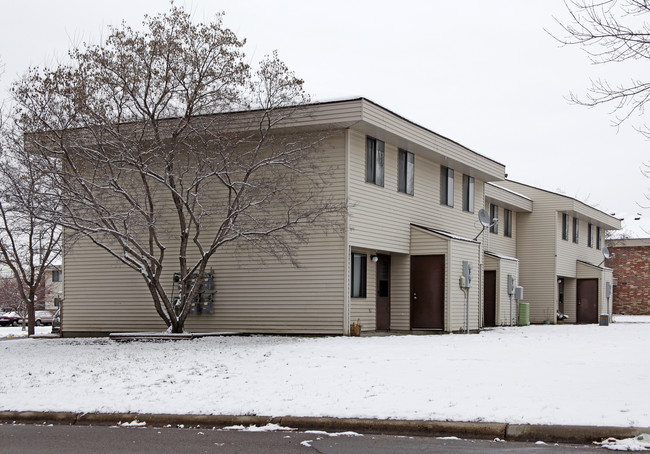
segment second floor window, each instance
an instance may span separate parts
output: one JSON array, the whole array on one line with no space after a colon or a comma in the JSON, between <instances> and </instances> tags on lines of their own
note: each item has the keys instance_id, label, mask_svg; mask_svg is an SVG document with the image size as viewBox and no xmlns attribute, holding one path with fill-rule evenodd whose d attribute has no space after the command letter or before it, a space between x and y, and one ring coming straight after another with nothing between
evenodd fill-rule
<instances>
[{"instance_id":1,"label":"second floor window","mask_svg":"<svg viewBox=\"0 0 650 454\"><path fill-rule=\"evenodd\" d=\"M62 282L62 272L59 270L53 270L52 273L52 282Z\"/></svg>"},{"instance_id":2,"label":"second floor window","mask_svg":"<svg viewBox=\"0 0 650 454\"><path fill-rule=\"evenodd\" d=\"M564 213L562 213L562 239L568 241L569 237L569 218L568 214Z\"/></svg>"},{"instance_id":3,"label":"second floor window","mask_svg":"<svg viewBox=\"0 0 650 454\"><path fill-rule=\"evenodd\" d=\"M474 211L474 204L475 182L473 177L467 175L463 175L463 210L473 213Z\"/></svg>"},{"instance_id":4,"label":"second floor window","mask_svg":"<svg viewBox=\"0 0 650 454\"><path fill-rule=\"evenodd\" d=\"M454 170L447 167L441 166L440 183L441 181L440 194L440 200L441 204L446 205L452 207L454 206Z\"/></svg>"},{"instance_id":5,"label":"second floor window","mask_svg":"<svg viewBox=\"0 0 650 454\"><path fill-rule=\"evenodd\" d=\"M498 205L492 204L490 204L490 219L491 223L490 228L490 232L493 233L498 234L498 217L499 209Z\"/></svg>"},{"instance_id":6,"label":"second floor window","mask_svg":"<svg viewBox=\"0 0 650 454\"><path fill-rule=\"evenodd\" d=\"M512 237L512 211L508 209L504 209L504 236L508 237Z\"/></svg>"},{"instance_id":7,"label":"second floor window","mask_svg":"<svg viewBox=\"0 0 650 454\"><path fill-rule=\"evenodd\" d=\"M384 142L375 138L367 137L366 150L366 181L380 186L384 186Z\"/></svg>"},{"instance_id":8,"label":"second floor window","mask_svg":"<svg viewBox=\"0 0 650 454\"><path fill-rule=\"evenodd\" d=\"M589 247L593 247L593 225L590 223L588 223L587 234L587 246Z\"/></svg>"},{"instance_id":9,"label":"second floor window","mask_svg":"<svg viewBox=\"0 0 650 454\"><path fill-rule=\"evenodd\" d=\"M400 149L398 157L398 191L411 195L414 193L414 154L404 150Z\"/></svg>"},{"instance_id":10,"label":"second floor window","mask_svg":"<svg viewBox=\"0 0 650 454\"><path fill-rule=\"evenodd\" d=\"M579 243L579 220L576 216L573 219L573 242L577 244Z\"/></svg>"},{"instance_id":11,"label":"second floor window","mask_svg":"<svg viewBox=\"0 0 650 454\"><path fill-rule=\"evenodd\" d=\"M597 227L596 230L596 248L600 250L601 248L601 227Z\"/></svg>"}]
</instances>

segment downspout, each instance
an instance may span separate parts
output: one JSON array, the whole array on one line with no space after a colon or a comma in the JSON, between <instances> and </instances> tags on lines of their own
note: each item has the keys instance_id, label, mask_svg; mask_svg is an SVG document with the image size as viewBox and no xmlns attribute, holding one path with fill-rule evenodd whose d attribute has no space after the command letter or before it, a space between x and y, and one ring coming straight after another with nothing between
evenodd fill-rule
<instances>
[{"instance_id":1,"label":"downspout","mask_svg":"<svg viewBox=\"0 0 650 454\"><path fill-rule=\"evenodd\" d=\"M349 233L349 214L346 209L344 216L344 276L344 290L343 295L344 299L343 310L343 335L350 335L350 329L350 256ZM345 151L344 185L345 191L344 193L346 206L349 201L349 195L350 141L350 131L349 128L345 130Z\"/></svg>"}]
</instances>

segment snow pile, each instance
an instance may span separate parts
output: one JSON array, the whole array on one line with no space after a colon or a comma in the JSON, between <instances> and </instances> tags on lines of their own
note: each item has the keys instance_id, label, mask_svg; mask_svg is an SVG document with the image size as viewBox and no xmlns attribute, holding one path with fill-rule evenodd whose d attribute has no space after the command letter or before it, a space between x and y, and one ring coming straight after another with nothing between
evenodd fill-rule
<instances>
[{"instance_id":1,"label":"snow pile","mask_svg":"<svg viewBox=\"0 0 650 454\"><path fill-rule=\"evenodd\" d=\"M650 450L650 434L641 434L635 438L631 438L619 440L615 438L609 438L599 443L594 443L604 447L607 449L617 451L646 451Z\"/></svg>"},{"instance_id":2,"label":"snow pile","mask_svg":"<svg viewBox=\"0 0 650 454\"><path fill-rule=\"evenodd\" d=\"M555 325L497 328L474 335L397 336L352 338L342 337L305 338L281 336L217 337L170 342L114 342L108 339L13 339L0 342L3 376L0 382L0 410L201 414L375 418L469 421L492 421L522 424L555 424L650 427L650 407L647 403L647 380L650 375L650 323L614 323L605 327L594 325Z\"/></svg>"},{"instance_id":3,"label":"snow pile","mask_svg":"<svg viewBox=\"0 0 650 454\"><path fill-rule=\"evenodd\" d=\"M249 425L248 427L241 425L236 425L223 427L222 430L232 430L248 432L262 432L285 431L293 431L297 429L281 426L277 424L273 423L269 423L264 426Z\"/></svg>"}]
</instances>

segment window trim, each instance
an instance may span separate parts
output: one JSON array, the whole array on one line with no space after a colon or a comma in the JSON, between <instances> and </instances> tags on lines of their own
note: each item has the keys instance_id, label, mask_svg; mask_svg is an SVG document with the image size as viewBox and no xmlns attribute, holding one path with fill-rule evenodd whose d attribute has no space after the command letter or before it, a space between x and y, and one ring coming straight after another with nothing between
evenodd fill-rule
<instances>
[{"instance_id":1,"label":"window trim","mask_svg":"<svg viewBox=\"0 0 650 454\"><path fill-rule=\"evenodd\" d=\"M414 195L414 154L406 150L400 148L398 151L398 191L410 195Z\"/></svg>"},{"instance_id":2,"label":"window trim","mask_svg":"<svg viewBox=\"0 0 650 454\"><path fill-rule=\"evenodd\" d=\"M591 248L593 248L593 225L592 223L588 223L587 232L587 246Z\"/></svg>"},{"instance_id":3,"label":"window trim","mask_svg":"<svg viewBox=\"0 0 650 454\"><path fill-rule=\"evenodd\" d=\"M467 212L474 213L475 201L475 178L471 176L464 174L463 177L463 204L462 209Z\"/></svg>"},{"instance_id":4,"label":"window trim","mask_svg":"<svg viewBox=\"0 0 650 454\"><path fill-rule=\"evenodd\" d=\"M504 208L504 236L507 237L511 238L512 236L512 214L513 214L512 210Z\"/></svg>"},{"instance_id":5,"label":"window trim","mask_svg":"<svg viewBox=\"0 0 650 454\"><path fill-rule=\"evenodd\" d=\"M596 249L600 250L601 248L601 240L602 230L600 226L597 226L596 229Z\"/></svg>"},{"instance_id":6,"label":"window trim","mask_svg":"<svg viewBox=\"0 0 650 454\"><path fill-rule=\"evenodd\" d=\"M489 207L490 211L490 233L498 234L499 231L498 226L498 222L494 222L494 218L495 219L499 220L499 206L495 204L491 203L490 203Z\"/></svg>"},{"instance_id":7,"label":"window trim","mask_svg":"<svg viewBox=\"0 0 650 454\"><path fill-rule=\"evenodd\" d=\"M366 142L366 182L374 184L383 187L384 185L385 161L385 142L367 135Z\"/></svg>"},{"instance_id":8,"label":"window trim","mask_svg":"<svg viewBox=\"0 0 650 454\"><path fill-rule=\"evenodd\" d=\"M441 166L440 177L440 201L441 205L452 207L454 206L454 170L450 168L445 166Z\"/></svg>"},{"instance_id":9,"label":"window trim","mask_svg":"<svg viewBox=\"0 0 650 454\"><path fill-rule=\"evenodd\" d=\"M350 298L367 298L367 254L351 252L351 264L350 287ZM355 291L355 269L355 258L359 257L359 263L360 267L359 274L360 281L358 291L358 295Z\"/></svg>"},{"instance_id":10,"label":"window trim","mask_svg":"<svg viewBox=\"0 0 650 454\"><path fill-rule=\"evenodd\" d=\"M573 243L578 244L579 244L579 218L578 218L574 216L573 218L572 227L572 239Z\"/></svg>"}]
</instances>

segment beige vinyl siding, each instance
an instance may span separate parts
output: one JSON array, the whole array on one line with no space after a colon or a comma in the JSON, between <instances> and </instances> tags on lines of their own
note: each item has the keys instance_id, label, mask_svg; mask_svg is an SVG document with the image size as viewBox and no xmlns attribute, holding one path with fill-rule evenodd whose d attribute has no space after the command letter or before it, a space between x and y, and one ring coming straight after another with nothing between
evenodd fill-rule
<instances>
[{"instance_id":1,"label":"beige vinyl siding","mask_svg":"<svg viewBox=\"0 0 650 454\"><path fill-rule=\"evenodd\" d=\"M479 245L471 242L451 240L450 243L450 256L448 260L450 266L447 269L447 281L450 288L448 302L450 314L449 315L449 322L446 329L448 331L458 331L466 329L466 307L465 294L459 285L459 278L462 274L462 261L470 261L473 265L473 282L468 294L468 300L470 319L470 330L479 330L480 316L482 316L482 284L483 280L479 264Z\"/></svg>"},{"instance_id":2,"label":"beige vinyl siding","mask_svg":"<svg viewBox=\"0 0 650 454\"><path fill-rule=\"evenodd\" d=\"M498 233L489 232L489 228L486 228L484 232L479 239L483 241L486 250L501 255L515 257L517 254L517 245L516 241L517 235L517 213L512 211L512 237L505 237L505 208L499 205L498 212L498 217L499 221L498 226ZM489 212L489 203L486 203L485 209ZM492 202L498 204L498 202Z\"/></svg>"},{"instance_id":3,"label":"beige vinyl siding","mask_svg":"<svg viewBox=\"0 0 650 454\"><path fill-rule=\"evenodd\" d=\"M540 323L546 320L554 320L556 308L556 234L557 228L555 216L544 212L553 203L535 198L535 210L531 213L517 213L517 234L516 238L517 252L517 257L520 261L519 268L519 285L524 287L524 302L530 303L530 318L532 323Z\"/></svg>"},{"instance_id":4,"label":"beige vinyl siding","mask_svg":"<svg viewBox=\"0 0 650 454\"><path fill-rule=\"evenodd\" d=\"M499 180L503 179L505 169L503 165L470 150L455 142L406 120L398 115L390 114L381 106L364 99L363 104L363 123L355 127L365 134L369 134L413 152L421 154L427 153L427 159L440 163L444 163L462 173L466 173L485 181Z\"/></svg>"},{"instance_id":5,"label":"beige vinyl siding","mask_svg":"<svg viewBox=\"0 0 650 454\"><path fill-rule=\"evenodd\" d=\"M603 259L601 251L587 246L587 222L603 228L620 228L620 221L583 203L569 197L510 181L502 181L499 185L528 197L534 201L534 209L532 213L517 213L517 257L520 261L520 283L524 288L524 301L531 304L531 322L538 323L548 321L555 323L558 300L557 277L565 277L565 312L571 317L569 321L575 322L575 279L577 275L577 261L581 260L596 265ZM580 219L579 244L572 243L572 219L575 215ZM569 240L562 240L562 212L570 215Z\"/></svg>"},{"instance_id":6,"label":"beige vinyl siding","mask_svg":"<svg viewBox=\"0 0 650 454\"><path fill-rule=\"evenodd\" d=\"M220 249L208 265L214 269L216 291L213 314L189 315L186 324L186 330L198 332L228 331L270 333L344 334L347 329L344 322L344 310L346 262L349 258L343 236L315 227L309 235L308 242L297 249L296 256L298 267L270 256L258 256L227 246ZM144 281L138 273L120 264L106 253L84 241L78 241L67 253L64 267L66 292L63 327L65 334L141 331L160 331L166 329L156 311ZM324 147L322 165L337 168L329 179L329 190L334 199L344 200L344 135L332 133L332 137ZM171 292L173 287L172 275L178 268L173 241L167 251L162 284ZM173 218L170 214L167 225L173 225Z\"/></svg>"},{"instance_id":7,"label":"beige vinyl siding","mask_svg":"<svg viewBox=\"0 0 650 454\"><path fill-rule=\"evenodd\" d=\"M454 177L454 208L440 204L440 166L416 154L415 159L415 180L413 196L398 192L397 172L398 158L398 147L390 143L385 143L385 156L384 187L365 182L365 157L366 135L355 131L350 131L350 148L349 191L350 195L349 222L349 241L351 246L405 254L409 253L410 223L450 232L456 235L473 238L478 232L475 214L462 211L462 173L456 171ZM475 180L475 202L482 200L483 181Z\"/></svg>"},{"instance_id":8,"label":"beige vinyl siding","mask_svg":"<svg viewBox=\"0 0 650 454\"><path fill-rule=\"evenodd\" d=\"M410 255L404 254L391 254L391 330L410 330L410 325Z\"/></svg>"},{"instance_id":9,"label":"beige vinyl siding","mask_svg":"<svg viewBox=\"0 0 650 454\"><path fill-rule=\"evenodd\" d=\"M578 260L590 263L594 265L600 264L604 259L602 250L596 249L595 232L594 226L594 240L593 247L588 247L587 242L588 225L589 221L583 218L578 217L579 221L579 244L573 243L573 220L575 216L570 216L569 222L570 226L569 231L569 240L562 240L562 212L557 212L558 221L557 242L558 246L557 255L557 272L559 276L576 277L576 261Z\"/></svg>"}]
</instances>

